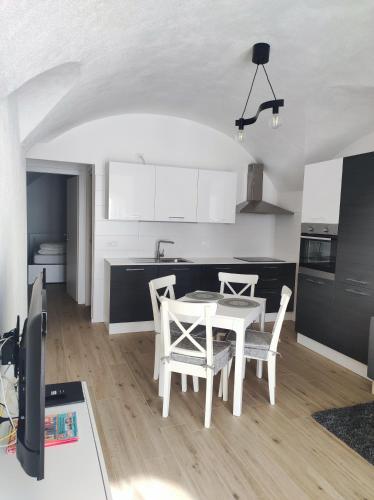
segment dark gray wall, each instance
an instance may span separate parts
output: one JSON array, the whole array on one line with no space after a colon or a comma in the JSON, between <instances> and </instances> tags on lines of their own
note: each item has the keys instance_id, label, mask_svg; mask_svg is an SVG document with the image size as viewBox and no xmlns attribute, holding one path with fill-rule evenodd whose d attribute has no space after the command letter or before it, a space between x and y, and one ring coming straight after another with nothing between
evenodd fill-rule
<instances>
[{"instance_id":1,"label":"dark gray wall","mask_svg":"<svg viewBox=\"0 0 374 500\"><path fill-rule=\"evenodd\" d=\"M64 239L64 235L66 232L66 183L68 176L53 174L46 174L29 172L27 175L27 227L29 246L30 244L30 234L50 235L52 240ZM29 247L29 253L32 254L35 249Z\"/></svg>"}]
</instances>

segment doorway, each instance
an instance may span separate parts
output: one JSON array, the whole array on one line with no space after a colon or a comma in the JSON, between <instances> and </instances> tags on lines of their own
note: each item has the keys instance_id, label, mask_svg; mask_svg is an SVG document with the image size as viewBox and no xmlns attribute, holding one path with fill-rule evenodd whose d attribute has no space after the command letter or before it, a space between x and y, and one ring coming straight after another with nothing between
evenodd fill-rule
<instances>
[{"instance_id":1,"label":"doorway","mask_svg":"<svg viewBox=\"0 0 374 500\"><path fill-rule=\"evenodd\" d=\"M63 283L67 293L78 304L91 305L92 206L92 178L90 165L77 164L34 159L27 161L27 183L28 257L28 283L32 283L39 272L45 267L47 283Z\"/></svg>"}]
</instances>

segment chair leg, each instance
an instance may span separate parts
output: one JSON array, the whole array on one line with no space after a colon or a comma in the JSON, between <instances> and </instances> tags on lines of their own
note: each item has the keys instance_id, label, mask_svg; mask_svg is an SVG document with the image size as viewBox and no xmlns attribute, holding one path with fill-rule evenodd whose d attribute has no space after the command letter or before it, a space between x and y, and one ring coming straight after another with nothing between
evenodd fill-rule
<instances>
[{"instance_id":1,"label":"chair leg","mask_svg":"<svg viewBox=\"0 0 374 500\"><path fill-rule=\"evenodd\" d=\"M160 334L156 334L155 337L155 348L154 367L154 372L153 377L155 381L159 378L160 362Z\"/></svg>"},{"instance_id":2,"label":"chair leg","mask_svg":"<svg viewBox=\"0 0 374 500\"><path fill-rule=\"evenodd\" d=\"M261 379L263 374L263 361L261 360L257 360L256 373L257 378Z\"/></svg>"},{"instance_id":3,"label":"chair leg","mask_svg":"<svg viewBox=\"0 0 374 500\"><path fill-rule=\"evenodd\" d=\"M163 374L163 410L162 415L164 418L168 417L169 413L170 392L171 378L171 371L166 367L164 367Z\"/></svg>"},{"instance_id":4,"label":"chair leg","mask_svg":"<svg viewBox=\"0 0 374 500\"><path fill-rule=\"evenodd\" d=\"M199 378L197 376L193 376L193 388L194 392L199 392Z\"/></svg>"},{"instance_id":5,"label":"chair leg","mask_svg":"<svg viewBox=\"0 0 374 500\"><path fill-rule=\"evenodd\" d=\"M164 363L160 362L159 369L159 377L158 381L159 389L159 397L163 397L163 393L164 377L165 367Z\"/></svg>"},{"instance_id":6,"label":"chair leg","mask_svg":"<svg viewBox=\"0 0 374 500\"><path fill-rule=\"evenodd\" d=\"M205 422L204 424L206 428L209 428L211 423L212 404L213 388L213 374L212 370L208 370L207 372L206 385L206 393L205 414Z\"/></svg>"},{"instance_id":7,"label":"chair leg","mask_svg":"<svg viewBox=\"0 0 374 500\"><path fill-rule=\"evenodd\" d=\"M218 397L222 397L223 393L223 381L222 376L223 378L222 372L221 370L220 378L220 382L219 386ZM228 370L227 379L229 379L231 369L232 365L232 358L229 362L228 366Z\"/></svg>"},{"instance_id":8,"label":"chair leg","mask_svg":"<svg viewBox=\"0 0 374 500\"><path fill-rule=\"evenodd\" d=\"M182 392L187 392L187 375L185 374L181 374L181 382Z\"/></svg>"},{"instance_id":9,"label":"chair leg","mask_svg":"<svg viewBox=\"0 0 374 500\"><path fill-rule=\"evenodd\" d=\"M269 394L270 404L273 405L275 404L275 379L276 363L276 359L274 355L271 355L268 360L268 378Z\"/></svg>"},{"instance_id":10,"label":"chair leg","mask_svg":"<svg viewBox=\"0 0 374 500\"><path fill-rule=\"evenodd\" d=\"M223 396L223 401L228 401L228 364L222 369L221 374L222 386L223 386L222 390Z\"/></svg>"}]
</instances>

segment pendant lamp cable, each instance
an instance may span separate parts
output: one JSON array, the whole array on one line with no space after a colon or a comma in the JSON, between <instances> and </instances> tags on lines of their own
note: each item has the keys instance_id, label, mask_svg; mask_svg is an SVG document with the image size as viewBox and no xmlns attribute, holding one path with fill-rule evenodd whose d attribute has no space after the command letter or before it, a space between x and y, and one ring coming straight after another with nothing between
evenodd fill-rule
<instances>
[{"instance_id":1,"label":"pendant lamp cable","mask_svg":"<svg viewBox=\"0 0 374 500\"><path fill-rule=\"evenodd\" d=\"M257 65L256 69L251 85L248 96L247 97L245 105L242 113L241 117L242 119L244 115L247 107L248 103L253 87L254 83L257 73L259 65Z\"/></svg>"},{"instance_id":2,"label":"pendant lamp cable","mask_svg":"<svg viewBox=\"0 0 374 500\"><path fill-rule=\"evenodd\" d=\"M269 78L265 67L266 66L262 65L264 71L268 82L275 100L276 100L275 92L274 91Z\"/></svg>"}]
</instances>

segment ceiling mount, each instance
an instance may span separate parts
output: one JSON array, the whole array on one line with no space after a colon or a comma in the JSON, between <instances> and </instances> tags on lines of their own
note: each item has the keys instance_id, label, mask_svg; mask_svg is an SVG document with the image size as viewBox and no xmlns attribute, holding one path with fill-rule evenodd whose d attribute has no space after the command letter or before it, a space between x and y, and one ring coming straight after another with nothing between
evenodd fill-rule
<instances>
[{"instance_id":1,"label":"ceiling mount","mask_svg":"<svg viewBox=\"0 0 374 500\"><path fill-rule=\"evenodd\" d=\"M253 46L252 57L252 62L257 65L262 65L267 64L269 60L270 50L270 45L267 43L257 43Z\"/></svg>"}]
</instances>

